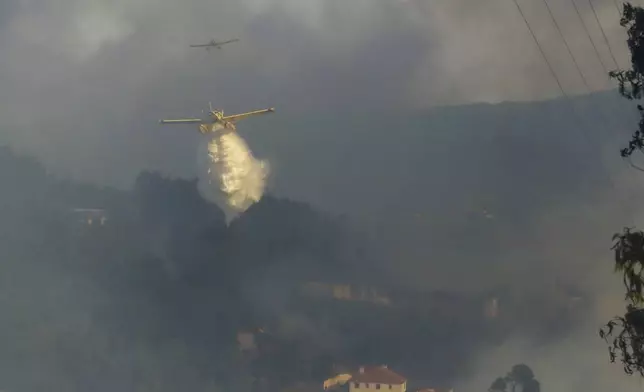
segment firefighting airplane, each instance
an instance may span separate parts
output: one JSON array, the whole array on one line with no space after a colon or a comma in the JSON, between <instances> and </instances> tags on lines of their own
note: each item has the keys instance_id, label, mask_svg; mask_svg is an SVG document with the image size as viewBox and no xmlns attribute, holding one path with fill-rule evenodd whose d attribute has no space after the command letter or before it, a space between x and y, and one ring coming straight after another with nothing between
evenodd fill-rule
<instances>
[{"instance_id":1,"label":"firefighting airplane","mask_svg":"<svg viewBox=\"0 0 644 392\"><path fill-rule=\"evenodd\" d=\"M178 119L160 120L160 124L199 124L199 130L202 134L215 133L219 131L224 131L225 133L237 131L234 123L241 119L256 115L274 112L275 108L262 109L234 115L224 116L223 110L212 108L212 104L210 102L209 109L210 121L196 118Z\"/></svg>"},{"instance_id":2,"label":"firefighting airplane","mask_svg":"<svg viewBox=\"0 0 644 392\"><path fill-rule=\"evenodd\" d=\"M227 41L219 42L218 42L214 39L209 42L210 43L204 44L191 45L189 46L194 48L201 47L206 48L206 50L211 50L209 49L213 48L221 49L222 46L226 44L239 41L239 39L232 39Z\"/></svg>"}]
</instances>

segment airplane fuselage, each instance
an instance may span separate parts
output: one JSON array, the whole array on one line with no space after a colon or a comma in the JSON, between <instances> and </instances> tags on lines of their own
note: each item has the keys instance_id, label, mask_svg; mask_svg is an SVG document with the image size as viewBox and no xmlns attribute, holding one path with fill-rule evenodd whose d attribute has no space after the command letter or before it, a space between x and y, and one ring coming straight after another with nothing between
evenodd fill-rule
<instances>
[{"instance_id":1,"label":"airplane fuselage","mask_svg":"<svg viewBox=\"0 0 644 392\"><path fill-rule=\"evenodd\" d=\"M226 121L218 120L212 123L208 123L200 124L199 129L200 133L204 134L211 133L222 133L233 132L237 130L234 124Z\"/></svg>"},{"instance_id":2,"label":"airplane fuselage","mask_svg":"<svg viewBox=\"0 0 644 392\"><path fill-rule=\"evenodd\" d=\"M239 39L234 39L226 41L220 42L213 40L206 44L189 45L191 46L189 47L197 48L201 47L206 49L207 50L211 49L212 48L221 49L222 46L230 43L239 41Z\"/></svg>"}]
</instances>

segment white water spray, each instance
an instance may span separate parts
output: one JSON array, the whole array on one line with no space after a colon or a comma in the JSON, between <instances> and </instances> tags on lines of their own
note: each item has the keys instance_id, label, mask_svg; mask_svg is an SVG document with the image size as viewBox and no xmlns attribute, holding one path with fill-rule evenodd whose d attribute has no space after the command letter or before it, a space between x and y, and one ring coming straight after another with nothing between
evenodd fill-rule
<instances>
[{"instance_id":1,"label":"white water spray","mask_svg":"<svg viewBox=\"0 0 644 392\"><path fill-rule=\"evenodd\" d=\"M208 151L211 161L208 171L210 182L216 181L219 185L219 189L225 195L228 206L238 212L242 212L261 199L264 192L266 179L269 172L269 167L266 161L256 159L245 141L235 132L230 132L222 135L215 135L208 144Z\"/></svg>"}]
</instances>

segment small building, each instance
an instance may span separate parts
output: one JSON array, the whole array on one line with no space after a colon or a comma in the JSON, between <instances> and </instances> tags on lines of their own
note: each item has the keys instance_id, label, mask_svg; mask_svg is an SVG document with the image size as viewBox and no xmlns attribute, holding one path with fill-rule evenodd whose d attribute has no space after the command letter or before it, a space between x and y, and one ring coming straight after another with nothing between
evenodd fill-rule
<instances>
[{"instance_id":1,"label":"small building","mask_svg":"<svg viewBox=\"0 0 644 392\"><path fill-rule=\"evenodd\" d=\"M407 379L401 375L389 369L386 365L378 366L360 367L358 372L354 374L350 381L349 388L349 392L373 392L383 390L393 392L406 392L407 384Z\"/></svg>"},{"instance_id":2,"label":"small building","mask_svg":"<svg viewBox=\"0 0 644 392\"><path fill-rule=\"evenodd\" d=\"M499 308L498 299L497 297L493 297L488 299L485 303L484 308L484 314L485 318L489 320L497 318L499 314Z\"/></svg>"},{"instance_id":3,"label":"small building","mask_svg":"<svg viewBox=\"0 0 644 392\"><path fill-rule=\"evenodd\" d=\"M77 221L83 225L90 226L104 226L108 218L106 211L102 209L86 208L76 208L72 210L73 215L76 216Z\"/></svg>"},{"instance_id":4,"label":"small building","mask_svg":"<svg viewBox=\"0 0 644 392\"><path fill-rule=\"evenodd\" d=\"M369 302L374 304L383 305L391 305L391 300L386 293L374 287L363 285L316 282L309 282L304 284L300 288L302 293L308 297L333 299L343 301Z\"/></svg>"},{"instance_id":5,"label":"small building","mask_svg":"<svg viewBox=\"0 0 644 392\"><path fill-rule=\"evenodd\" d=\"M239 331L237 334L237 341L240 351L244 352L257 350L257 345L255 339L255 331Z\"/></svg>"}]
</instances>

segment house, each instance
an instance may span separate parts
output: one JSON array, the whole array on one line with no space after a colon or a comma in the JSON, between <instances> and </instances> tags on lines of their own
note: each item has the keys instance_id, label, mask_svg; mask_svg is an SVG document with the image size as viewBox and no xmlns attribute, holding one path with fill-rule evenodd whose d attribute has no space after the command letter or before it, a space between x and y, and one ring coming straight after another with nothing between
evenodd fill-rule
<instances>
[{"instance_id":1,"label":"house","mask_svg":"<svg viewBox=\"0 0 644 392\"><path fill-rule=\"evenodd\" d=\"M406 378L391 370L385 365L382 366L360 367L359 371L352 376L349 385L349 392L374 392L378 391L389 392L406 392L407 382Z\"/></svg>"},{"instance_id":2,"label":"house","mask_svg":"<svg viewBox=\"0 0 644 392\"><path fill-rule=\"evenodd\" d=\"M106 211L102 209L90 208L75 208L71 211L77 218L78 222L84 225L91 226L95 225L104 226L108 218Z\"/></svg>"},{"instance_id":3,"label":"house","mask_svg":"<svg viewBox=\"0 0 644 392\"><path fill-rule=\"evenodd\" d=\"M300 287L301 293L308 297L317 298L330 298L343 301L369 302L374 304L387 306L391 304L391 300L387 295L380 290L370 286L363 285L339 284L319 282L309 282L304 284Z\"/></svg>"},{"instance_id":4,"label":"house","mask_svg":"<svg viewBox=\"0 0 644 392\"><path fill-rule=\"evenodd\" d=\"M255 331L238 331L237 336L237 341L239 350L243 352L254 351L257 349L257 346L255 338Z\"/></svg>"}]
</instances>

